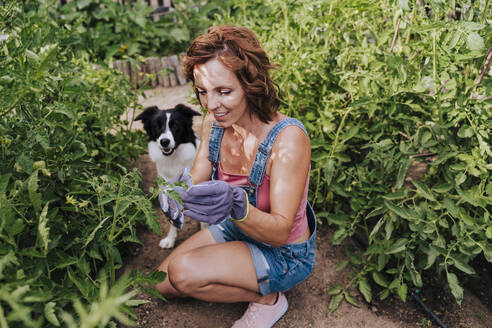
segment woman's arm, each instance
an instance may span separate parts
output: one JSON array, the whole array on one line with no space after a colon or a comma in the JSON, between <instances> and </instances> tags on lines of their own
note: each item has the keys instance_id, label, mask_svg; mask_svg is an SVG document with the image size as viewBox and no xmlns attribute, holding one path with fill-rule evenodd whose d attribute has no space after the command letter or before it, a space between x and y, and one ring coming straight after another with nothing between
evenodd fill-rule
<instances>
[{"instance_id":1,"label":"woman's arm","mask_svg":"<svg viewBox=\"0 0 492 328\"><path fill-rule=\"evenodd\" d=\"M311 151L309 139L305 133L299 128L295 126L289 126L282 131L278 136L273 147L271 156L270 183L270 213L264 212L250 205L248 215L244 221L236 222L239 227L251 237L269 244L275 247L283 245L287 240L289 235L297 212L300 205L308 176L310 167Z\"/></svg>"},{"instance_id":2,"label":"woman's arm","mask_svg":"<svg viewBox=\"0 0 492 328\"><path fill-rule=\"evenodd\" d=\"M210 180L212 175L213 169L212 165L208 158L209 154L209 139L211 131L213 120L213 115L207 113L203 120L201 128L200 145L195 158L192 169L190 173L193 179L194 184L197 184L206 181Z\"/></svg>"}]
</instances>

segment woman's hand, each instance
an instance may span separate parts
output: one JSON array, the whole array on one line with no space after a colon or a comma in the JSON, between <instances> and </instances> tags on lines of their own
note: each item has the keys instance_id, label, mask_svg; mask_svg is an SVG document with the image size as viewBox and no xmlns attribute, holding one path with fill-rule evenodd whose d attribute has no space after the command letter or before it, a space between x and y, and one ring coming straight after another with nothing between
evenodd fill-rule
<instances>
[{"instance_id":1,"label":"woman's hand","mask_svg":"<svg viewBox=\"0 0 492 328\"><path fill-rule=\"evenodd\" d=\"M184 215L201 222L205 222L211 224L217 224L226 219L231 218L235 220L241 221L245 219L248 213L248 201L246 192L239 187L231 186L223 181L216 180L205 182L192 186L185 191L180 192L183 202L185 208Z\"/></svg>"},{"instance_id":2,"label":"woman's hand","mask_svg":"<svg viewBox=\"0 0 492 328\"><path fill-rule=\"evenodd\" d=\"M180 229L182 228L184 222L183 205L179 202L167 194L172 190L173 190L179 194L183 193L185 190L184 188L179 186L175 186L171 188L165 188L160 185L161 191L158 196L160 204L161 209L168 218L173 225ZM185 183L188 188L193 185L193 180L187 169L184 169L175 179L170 182L170 184L176 184L177 182L181 182Z\"/></svg>"}]
</instances>

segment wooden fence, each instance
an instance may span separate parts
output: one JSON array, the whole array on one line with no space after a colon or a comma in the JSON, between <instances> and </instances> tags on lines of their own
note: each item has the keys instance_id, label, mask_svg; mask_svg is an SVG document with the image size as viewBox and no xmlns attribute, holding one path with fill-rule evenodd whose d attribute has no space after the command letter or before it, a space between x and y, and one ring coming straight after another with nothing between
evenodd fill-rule
<instances>
[{"instance_id":1,"label":"wooden fence","mask_svg":"<svg viewBox=\"0 0 492 328\"><path fill-rule=\"evenodd\" d=\"M150 57L133 64L128 61L119 60L112 62L112 67L127 76L132 84L136 88L145 86L154 87L158 86L165 87L172 87L185 84L188 82L182 70L182 60L184 53L179 55L173 55L166 57Z\"/></svg>"}]
</instances>

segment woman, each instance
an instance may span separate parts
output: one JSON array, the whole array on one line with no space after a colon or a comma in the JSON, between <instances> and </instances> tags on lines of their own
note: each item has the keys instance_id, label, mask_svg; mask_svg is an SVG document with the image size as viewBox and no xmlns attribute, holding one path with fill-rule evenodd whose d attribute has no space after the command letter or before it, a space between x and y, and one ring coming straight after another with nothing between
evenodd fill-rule
<instances>
[{"instance_id":1,"label":"woman","mask_svg":"<svg viewBox=\"0 0 492 328\"><path fill-rule=\"evenodd\" d=\"M248 310L232 327L271 327L287 310L287 300L283 293L308 277L314 266L316 220L307 199L311 153L309 139L301 123L277 112L279 101L276 88L268 73L273 67L253 32L246 28L229 26L211 27L208 32L194 40L187 53L184 66L185 73L192 83L200 104L208 111L202 125L201 142L191 173L193 183L187 190L176 187L183 200L184 215L196 220L214 224L198 232L182 243L164 260L158 269L168 273L166 280L156 286L157 290L166 297L190 297L211 302L250 302ZM165 194L161 199L167 204L163 208L168 216L174 218L182 216L179 205ZM190 176L186 174L180 180L190 182Z\"/></svg>"}]
</instances>

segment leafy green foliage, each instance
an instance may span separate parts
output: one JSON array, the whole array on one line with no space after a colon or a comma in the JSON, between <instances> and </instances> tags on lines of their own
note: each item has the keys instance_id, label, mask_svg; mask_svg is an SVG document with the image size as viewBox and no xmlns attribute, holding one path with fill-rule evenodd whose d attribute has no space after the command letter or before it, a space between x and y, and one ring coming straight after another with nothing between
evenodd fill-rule
<instances>
[{"instance_id":1,"label":"leafy green foliage","mask_svg":"<svg viewBox=\"0 0 492 328\"><path fill-rule=\"evenodd\" d=\"M357 232L362 234L369 245L362 254L348 254L354 273L348 286L334 289L328 311L333 312L344 298L353 304L348 288L357 287L368 302L375 292L370 285L379 287L378 297L382 299L395 292L405 301L410 288L422 286L422 274L426 269L445 276L457 301L461 302L463 292L456 273L475 274L470 262L479 255L492 262L492 251L490 240L492 194L490 137L492 133L492 82L486 73L480 84L476 83L492 40L491 9L488 1L469 2L465 1L428 1L425 9L416 1L369 0L309 1L272 0L266 1L231 1L232 11L224 11L219 21L250 27L257 33L267 51L280 66L273 74L283 92L283 112L300 119L309 131L312 147L311 200L317 210L318 218L336 227L332 243L337 245ZM427 168L420 178L410 174L417 163Z\"/></svg>"},{"instance_id":2,"label":"leafy green foliage","mask_svg":"<svg viewBox=\"0 0 492 328\"><path fill-rule=\"evenodd\" d=\"M156 22L150 17L155 9L147 5L146 1L134 1L91 0L89 1L76 1L70 2L58 8L58 18L68 29L76 31L74 43L77 51L89 52L92 58L99 60L108 60L114 58L135 58L139 56L162 56L184 52L189 44L190 39L202 32L210 25L209 20L221 6L222 1L211 1L204 5L198 0L177 0L173 1L175 9L163 15Z\"/></svg>"},{"instance_id":3,"label":"leafy green foliage","mask_svg":"<svg viewBox=\"0 0 492 328\"><path fill-rule=\"evenodd\" d=\"M125 288L145 282L143 275L133 275L118 284L116 280L116 270L122 267L121 247L128 243L138 243L135 227L139 221L160 234L159 226L149 198L140 188L141 177L138 171L127 169L129 162L144 151L142 132L131 132L129 124L121 118L127 109L136 107L136 96L124 78L103 66L97 71L87 58L74 56L74 32L60 27L52 18L52 1L40 2L35 6L18 1L10 1L0 6L0 238L0 322L2 326L47 327L81 321L76 326L94 327L97 318L103 324L113 318L124 321L121 311L126 311L124 305L134 294L125 294ZM162 280L162 275L148 278L148 283ZM74 319L66 313L77 313L78 318Z\"/></svg>"}]
</instances>

